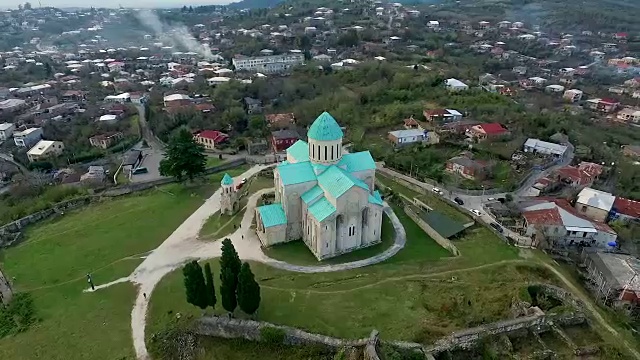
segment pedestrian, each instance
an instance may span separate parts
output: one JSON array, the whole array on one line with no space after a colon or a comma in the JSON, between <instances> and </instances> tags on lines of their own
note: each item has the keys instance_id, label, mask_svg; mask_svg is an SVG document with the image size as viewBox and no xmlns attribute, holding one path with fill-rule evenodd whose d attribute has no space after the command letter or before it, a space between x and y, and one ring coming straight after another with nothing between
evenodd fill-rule
<instances>
[{"instance_id":1,"label":"pedestrian","mask_svg":"<svg viewBox=\"0 0 640 360\"><path fill-rule=\"evenodd\" d=\"M146 293L143 293L143 294L144 299L148 298L147 297Z\"/></svg>"},{"instance_id":2,"label":"pedestrian","mask_svg":"<svg viewBox=\"0 0 640 360\"><path fill-rule=\"evenodd\" d=\"M242 238L244 241L244 235L242 233Z\"/></svg>"}]
</instances>

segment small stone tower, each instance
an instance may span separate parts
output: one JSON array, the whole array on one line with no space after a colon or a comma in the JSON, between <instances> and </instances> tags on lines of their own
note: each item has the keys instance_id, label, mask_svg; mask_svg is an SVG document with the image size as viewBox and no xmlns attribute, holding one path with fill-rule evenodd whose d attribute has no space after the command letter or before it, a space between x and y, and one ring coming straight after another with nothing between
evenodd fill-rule
<instances>
[{"instance_id":1,"label":"small stone tower","mask_svg":"<svg viewBox=\"0 0 640 360\"><path fill-rule=\"evenodd\" d=\"M227 173L225 173L221 183L222 192L221 196L220 209L221 214L231 215L237 211L238 205L238 198L236 190L234 186L233 178Z\"/></svg>"}]
</instances>

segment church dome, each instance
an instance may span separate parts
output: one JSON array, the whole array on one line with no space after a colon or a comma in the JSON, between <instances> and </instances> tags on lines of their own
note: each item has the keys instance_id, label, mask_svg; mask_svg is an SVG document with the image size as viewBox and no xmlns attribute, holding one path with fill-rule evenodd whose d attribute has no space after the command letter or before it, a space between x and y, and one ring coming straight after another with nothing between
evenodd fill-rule
<instances>
[{"instance_id":1,"label":"church dome","mask_svg":"<svg viewBox=\"0 0 640 360\"><path fill-rule=\"evenodd\" d=\"M327 112L323 112L320 116L318 116L309 129L308 134L308 138L319 141L332 141L342 139L343 133L340 127L334 118Z\"/></svg>"}]
</instances>

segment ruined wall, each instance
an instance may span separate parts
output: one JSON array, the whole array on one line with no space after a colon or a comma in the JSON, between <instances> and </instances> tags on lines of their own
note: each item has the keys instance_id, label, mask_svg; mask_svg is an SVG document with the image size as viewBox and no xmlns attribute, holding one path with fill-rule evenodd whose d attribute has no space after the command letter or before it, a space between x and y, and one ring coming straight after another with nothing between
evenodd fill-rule
<instances>
[{"instance_id":1,"label":"ruined wall","mask_svg":"<svg viewBox=\"0 0 640 360\"><path fill-rule=\"evenodd\" d=\"M363 356L364 360L380 360L380 356L378 354L379 337L378 336L379 334L377 330L373 330L366 344L363 352Z\"/></svg>"},{"instance_id":2,"label":"ruined wall","mask_svg":"<svg viewBox=\"0 0 640 360\"><path fill-rule=\"evenodd\" d=\"M342 339L306 332L302 330L286 326L282 326L269 323L250 320L243 320L224 317L206 316L195 321L195 334L225 338L241 338L253 341L262 341L261 329L265 327L269 327L282 330L285 335L283 340L283 344L290 345L316 345L325 346L337 350L343 347L348 346L361 347L366 345L369 339L362 339L350 340Z\"/></svg>"}]
</instances>

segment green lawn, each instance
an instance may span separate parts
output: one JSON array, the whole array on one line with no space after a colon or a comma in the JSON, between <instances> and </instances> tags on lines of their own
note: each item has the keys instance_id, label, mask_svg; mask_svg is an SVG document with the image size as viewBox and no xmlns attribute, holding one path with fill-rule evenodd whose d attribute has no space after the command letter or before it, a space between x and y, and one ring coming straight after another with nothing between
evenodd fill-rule
<instances>
[{"instance_id":1,"label":"green lawn","mask_svg":"<svg viewBox=\"0 0 640 360\"><path fill-rule=\"evenodd\" d=\"M313 347L287 346L276 346L263 343L259 343L236 339L208 338L201 338L199 344L203 352L196 357L197 360L208 360L212 359L229 360L245 360L249 359L272 360L334 360L334 355L326 350Z\"/></svg>"},{"instance_id":2,"label":"green lawn","mask_svg":"<svg viewBox=\"0 0 640 360\"><path fill-rule=\"evenodd\" d=\"M223 159L219 159L217 155L213 156L207 156L206 167L209 168L217 166L225 162L227 160Z\"/></svg>"},{"instance_id":3,"label":"green lawn","mask_svg":"<svg viewBox=\"0 0 640 360\"><path fill-rule=\"evenodd\" d=\"M29 291L32 295L39 322L26 332L0 339L0 360L45 358L54 359L134 359L130 328L130 315L135 294L134 287L128 283L119 284L95 293L82 293L87 288L86 275L90 271L96 284L102 284L129 275L143 261L140 257L160 244L219 186L222 174L216 174L207 178L206 182L187 186L175 184L127 196L113 198L67 213L63 217L43 222L27 229L23 243L5 250L1 266L14 281L15 291ZM244 167L228 171L234 176L244 171Z\"/></svg>"}]
</instances>

